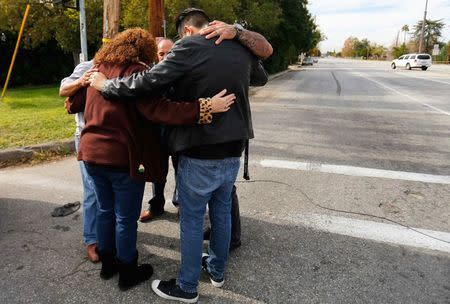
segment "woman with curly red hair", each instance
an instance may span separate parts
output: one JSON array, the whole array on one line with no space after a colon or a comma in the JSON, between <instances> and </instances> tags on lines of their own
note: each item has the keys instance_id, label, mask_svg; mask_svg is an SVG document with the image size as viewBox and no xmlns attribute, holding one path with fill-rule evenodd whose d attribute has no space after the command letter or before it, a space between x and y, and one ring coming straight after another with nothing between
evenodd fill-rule
<instances>
[{"instance_id":1,"label":"woman with curly red hair","mask_svg":"<svg viewBox=\"0 0 450 304\"><path fill-rule=\"evenodd\" d=\"M100 93L94 89L88 88L80 91L67 102L66 107L71 114L84 110L86 123L81 136L78 159L84 161L88 172L93 180L98 201L97 222L97 248L102 264L100 275L103 279L109 279L119 271L119 288L127 289L149 279L153 272L151 264L137 265L138 253L136 249L137 223L141 208L145 182L160 182L165 180L168 168L166 152L160 142L160 128L154 123L161 123L175 125L190 125L198 123L211 123L213 113L227 111L236 97L232 94L225 96L225 90L211 98L201 99L195 102L175 102L156 97L131 103L123 102L112 102L104 99ZM94 64L98 66L98 70L110 78L127 76L147 69L149 64L156 62L157 48L154 40L148 32L142 29L130 29L119 34L99 50L94 59Z\"/></svg>"}]
</instances>

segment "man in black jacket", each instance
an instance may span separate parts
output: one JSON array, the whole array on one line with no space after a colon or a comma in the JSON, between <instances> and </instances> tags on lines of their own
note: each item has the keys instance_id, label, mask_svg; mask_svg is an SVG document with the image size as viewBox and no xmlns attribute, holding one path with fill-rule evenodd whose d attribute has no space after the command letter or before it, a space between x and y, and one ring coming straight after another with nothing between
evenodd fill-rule
<instances>
[{"instance_id":1,"label":"man in black jacket","mask_svg":"<svg viewBox=\"0 0 450 304\"><path fill-rule=\"evenodd\" d=\"M215 287L221 287L224 283L224 272L229 250L231 225L230 214L232 189L238 172L245 141L253 137L253 131L248 93L249 85L264 85L267 81L267 75L258 59L240 44L235 41L224 41L217 46L214 39L208 40L198 34L210 22L205 13L197 9L187 9L177 18L177 29L182 39L176 43L165 61L151 69L125 78L106 80L100 76L94 78L91 85L98 89L108 99L143 96L160 92L171 86L175 88L172 98L176 100L194 100L223 88L237 95L235 105L225 114L215 115L212 123L207 126L198 125L171 129L168 135L169 151L180 155L177 179L180 208L181 269L176 280L163 281L157 280L153 281L152 288L161 297L195 304L198 299L197 289L201 266L209 274L211 282ZM208 201L211 227L209 254L202 257L203 219ZM235 36L242 42L245 31L240 28L235 28Z\"/></svg>"}]
</instances>

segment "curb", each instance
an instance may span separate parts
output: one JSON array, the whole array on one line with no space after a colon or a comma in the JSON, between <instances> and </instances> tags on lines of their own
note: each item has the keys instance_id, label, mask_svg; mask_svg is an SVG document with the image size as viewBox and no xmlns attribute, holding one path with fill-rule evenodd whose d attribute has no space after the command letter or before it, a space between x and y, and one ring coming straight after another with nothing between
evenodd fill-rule
<instances>
[{"instance_id":1,"label":"curb","mask_svg":"<svg viewBox=\"0 0 450 304\"><path fill-rule=\"evenodd\" d=\"M75 150L75 145L74 140L68 140L64 141L51 142L42 144L10 149L2 150L0 152L0 163L12 162L13 161L22 161L31 160L35 154L46 152L61 152L59 151L74 152Z\"/></svg>"},{"instance_id":2,"label":"curb","mask_svg":"<svg viewBox=\"0 0 450 304\"><path fill-rule=\"evenodd\" d=\"M275 74L269 75L268 80L271 81L282 76L283 76L288 73L294 70L289 67L287 67L289 68L281 72ZM249 94L250 96L255 94L258 90L264 87L264 86L262 87L250 87Z\"/></svg>"},{"instance_id":3,"label":"curb","mask_svg":"<svg viewBox=\"0 0 450 304\"><path fill-rule=\"evenodd\" d=\"M276 74L270 75L269 77L269 81L273 80L274 79L278 78L290 72L291 71L293 70L291 68L287 68L289 69L283 71Z\"/></svg>"}]
</instances>

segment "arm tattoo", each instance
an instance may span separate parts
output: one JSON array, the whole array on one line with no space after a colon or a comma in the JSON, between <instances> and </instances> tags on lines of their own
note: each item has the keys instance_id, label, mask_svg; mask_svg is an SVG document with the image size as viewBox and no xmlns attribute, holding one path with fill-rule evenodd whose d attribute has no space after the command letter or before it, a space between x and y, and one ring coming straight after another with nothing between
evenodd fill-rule
<instances>
[{"instance_id":1,"label":"arm tattoo","mask_svg":"<svg viewBox=\"0 0 450 304\"><path fill-rule=\"evenodd\" d=\"M258 33L247 30L242 30L239 36L239 42L246 47L256 56L262 59L266 59L272 55L273 49L271 45L265 38L265 37Z\"/></svg>"}]
</instances>

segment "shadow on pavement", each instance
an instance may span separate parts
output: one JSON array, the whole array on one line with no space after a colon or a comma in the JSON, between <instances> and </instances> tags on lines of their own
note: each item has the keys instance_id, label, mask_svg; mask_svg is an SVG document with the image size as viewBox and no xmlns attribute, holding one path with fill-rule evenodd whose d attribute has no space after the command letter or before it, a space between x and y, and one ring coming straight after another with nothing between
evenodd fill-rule
<instances>
[{"instance_id":1,"label":"shadow on pavement","mask_svg":"<svg viewBox=\"0 0 450 304\"><path fill-rule=\"evenodd\" d=\"M246 217L242 218L243 246L231 254L226 277L226 283L223 290L213 289L204 277L200 286L200 303L424 303L448 303L450 299L450 256L433 252L426 252L316 231L299 226L279 225ZM56 205L44 202L0 198L0 303L167 303L153 295L149 283L145 283L127 292L120 292L117 287L117 278L107 281L100 280L98 276L100 265L87 262L81 239L81 228L82 220L80 211L65 218L51 218L50 213ZM139 225L152 233L139 231L138 244L141 261L150 262L156 268L154 278L168 279L175 276L179 262L179 241L177 237L167 236L162 224L171 226L174 232L178 228L170 215L168 219Z\"/></svg>"}]
</instances>

